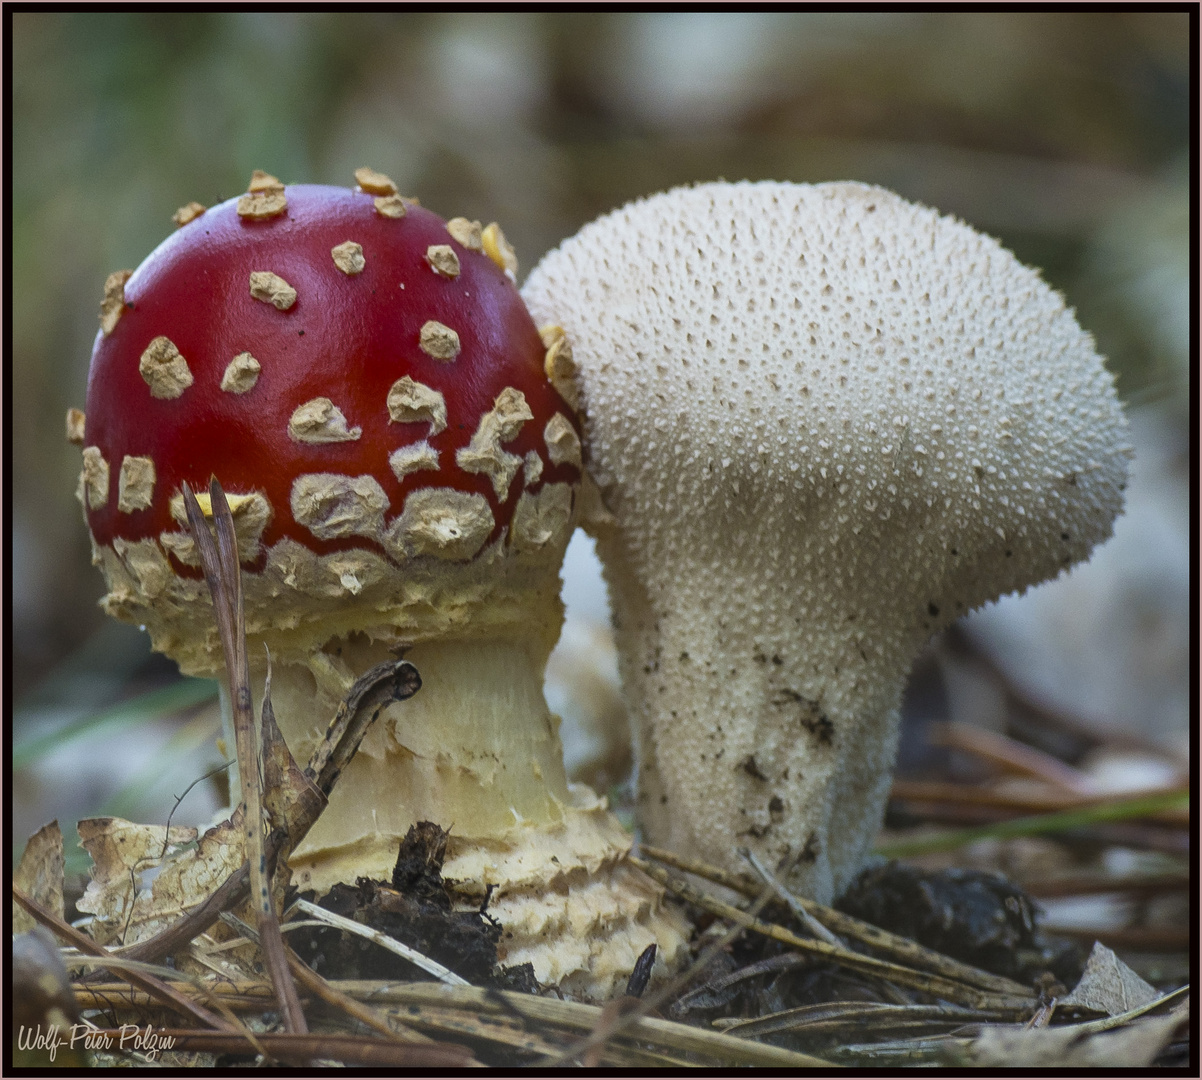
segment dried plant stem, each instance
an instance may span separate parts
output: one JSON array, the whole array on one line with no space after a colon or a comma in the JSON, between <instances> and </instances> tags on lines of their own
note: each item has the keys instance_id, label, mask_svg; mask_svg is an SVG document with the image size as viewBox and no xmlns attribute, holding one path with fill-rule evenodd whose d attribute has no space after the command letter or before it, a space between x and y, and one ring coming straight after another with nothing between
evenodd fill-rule
<instances>
[{"instance_id":1,"label":"dried plant stem","mask_svg":"<svg viewBox=\"0 0 1202 1080\"><path fill-rule=\"evenodd\" d=\"M188 1029L156 1029L153 1034L166 1045L169 1039L172 1052L205 1052L217 1054L246 1053L248 1049L266 1053L273 1059L292 1064L306 1065L313 1060L332 1060L363 1067L398 1069L411 1069L483 1067L472 1055L469 1049L451 1044L416 1045L368 1037L325 1032L320 1034L265 1033L199 1032ZM110 1036L114 1045L121 1042L122 1029L96 1029L97 1034Z\"/></svg>"},{"instance_id":2,"label":"dried plant stem","mask_svg":"<svg viewBox=\"0 0 1202 1080\"><path fill-rule=\"evenodd\" d=\"M414 665L404 661L386 661L372 668L357 680L340 706L323 742L304 771L327 798L338 779L342 765L352 757L364 735L385 704L410 698L420 688L421 682ZM202 904L153 937L118 950L120 955L141 960L153 960L176 950L209 928L221 914L245 900L249 889L249 863L245 863L228 877ZM273 863L284 841L284 830L275 830L265 840L265 854L269 866ZM293 847L303 838L303 831L292 837Z\"/></svg>"},{"instance_id":3,"label":"dried plant stem","mask_svg":"<svg viewBox=\"0 0 1202 1080\"><path fill-rule=\"evenodd\" d=\"M909 939L888 932L855 917L805 898L795 897L799 905L818 921L835 933L862 943L913 968L928 971L982 990L1013 997L1029 997L1029 990L1018 982L990 973L927 948ZM708 864L661 849L642 845L642 853L666 864L715 882L749 897L758 896L761 890L758 884L745 877Z\"/></svg>"},{"instance_id":4,"label":"dried plant stem","mask_svg":"<svg viewBox=\"0 0 1202 1080\"><path fill-rule=\"evenodd\" d=\"M948 722L929 724L928 737L932 745L947 747L969 753L1013 773L1043 780L1064 792L1079 796L1088 795L1088 778L1079 770L1044 752L1005 735L963 723Z\"/></svg>"},{"instance_id":5,"label":"dried plant stem","mask_svg":"<svg viewBox=\"0 0 1202 1080\"><path fill-rule=\"evenodd\" d=\"M722 1026L727 1032L745 1037L758 1037L784 1031L800 1032L806 1035L832 1035L850 1042L862 1038L867 1030L877 1031L942 1024L960 1025L1013 1021L1012 1010L980 1010L948 1005L900 1005L872 1002L832 1002L798 1007L750 1019L734 1020Z\"/></svg>"},{"instance_id":6,"label":"dried plant stem","mask_svg":"<svg viewBox=\"0 0 1202 1080\"><path fill-rule=\"evenodd\" d=\"M431 983L417 983L384 985L348 981L335 983L346 993L368 992L372 1001L402 1004L454 1005L483 1013L504 1013L581 1032L596 1031L603 1007L525 994L472 987L453 987ZM813 1068L829 1067L829 1063L818 1057L675 1022L645 1016L631 1019L613 1033L613 1037L683 1053L696 1053L710 1060L734 1066Z\"/></svg>"},{"instance_id":7,"label":"dried plant stem","mask_svg":"<svg viewBox=\"0 0 1202 1080\"><path fill-rule=\"evenodd\" d=\"M165 982L156 976L135 970L120 972L129 984L147 993L152 999L169 1007L203 1026L225 1032L233 1030L227 1022L182 994L174 985ZM108 957L108 950L89 937L46 910L14 885L12 891L13 898L36 920L63 940L87 955L103 958Z\"/></svg>"},{"instance_id":8,"label":"dried plant stem","mask_svg":"<svg viewBox=\"0 0 1202 1080\"><path fill-rule=\"evenodd\" d=\"M1174 810L1187 806L1190 798L1188 789L1175 788L1153 793L1100 800L1061 812L1007 820L978 828L965 829L933 836L897 841L877 848L878 854L896 858L954 849L982 839L999 839L1064 832L1103 823L1145 818L1158 813Z\"/></svg>"},{"instance_id":9,"label":"dried plant stem","mask_svg":"<svg viewBox=\"0 0 1202 1080\"><path fill-rule=\"evenodd\" d=\"M421 687L421 680L415 667L404 660L384 662L370 669L355 681L339 706L324 736L305 769L305 774L328 796L343 769L357 751L362 739L383 708L392 703L412 697Z\"/></svg>"},{"instance_id":10,"label":"dried plant stem","mask_svg":"<svg viewBox=\"0 0 1202 1080\"><path fill-rule=\"evenodd\" d=\"M774 891L779 899L783 900L806 929L816 937L835 947L845 948L845 944L806 909L800 898L791 893L760 860L756 854L748 849L744 848L739 852Z\"/></svg>"},{"instance_id":11,"label":"dried plant stem","mask_svg":"<svg viewBox=\"0 0 1202 1080\"><path fill-rule=\"evenodd\" d=\"M526 994L475 987L458 987L434 982L402 983L362 980L331 980L330 985L339 992L381 1008L387 1006L404 1007L406 1020L427 1028L534 1052L556 1052L547 1039L589 1033L597 1029L603 1007ZM643 1050L645 1065L653 1055L661 1058L656 1064L682 1064L678 1055L695 1055L708 1064L727 1067L758 1067L778 1069L831 1068L830 1062L815 1056L698 1027L652 1017L622 1018L623 1023L610 1036L621 1043L606 1048L605 1064L629 1065L632 1052ZM229 980L213 993L233 1008L260 1010L272 1000L272 989L267 982ZM128 986L98 985L78 994L81 1009L111 1003L111 996L124 992L131 1005L145 1005L145 997L128 994ZM514 1028L514 1021L527 1026L524 1030Z\"/></svg>"},{"instance_id":12,"label":"dried plant stem","mask_svg":"<svg viewBox=\"0 0 1202 1080\"><path fill-rule=\"evenodd\" d=\"M685 968L651 994L629 1003L629 1007L610 1024L599 1023L588 1035L571 1046L558 1056L544 1063L547 1068L565 1067L576 1061L583 1062L594 1050L610 1043L611 1037L627 1030L639 1019L648 1015L678 994L743 932L739 926L733 926L721 937L713 941ZM750 906L750 913L756 916L772 897L772 890L766 886Z\"/></svg>"},{"instance_id":13,"label":"dried plant stem","mask_svg":"<svg viewBox=\"0 0 1202 1080\"><path fill-rule=\"evenodd\" d=\"M245 827L244 835L250 890L259 930L262 952L274 987L287 1032L303 1034L309 1030L289 970L271 896L271 873L265 850L263 797L259 750L254 718L247 650L241 576L234 525L228 503L216 476L210 481L210 502L218 537L215 545L197 500L187 482L181 485L186 513L212 599L229 678Z\"/></svg>"},{"instance_id":14,"label":"dried plant stem","mask_svg":"<svg viewBox=\"0 0 1202 1080\"><path fill-rule=\"evenodd\" d=\"M1108 800L1096 794L1081 795L1050 788L1040 791L1000 791L978 786L941 781L918 781L894 780L890 799L897 801L987 807L1029 814L1083 808L1104 804ZM1147 820L1169 825L1188 825L1190 821L1188 808L1164 810L1147 815ZM1183 792L1189 788L1179 787L1167 790Z\"/></svg>"},{"instance_id":15,"label":"dried plant stem","mask_svg":"<svg viewBox=\"0 0 1202 1080\"><path fill-rule=\"evenodd\" d=\"M329 911L303 899L296 899L289 911L299 910L315 919L342 930L362 937L412 963L441 981L450 985L469 986L468 982L441 964L391 937L363 924Z\"/></svg>"},{"instance_id":16,"label":"dried plant stem","mask_svg":"<svg viewBox=\"0 0 1202 1080\"><path fill-rule=\"evenodd\" d=\"M833 946L821 941L799 937L783 927L754 918L738 908L715 899L682 879L643 859L632 856L631 862L681 898L713 914L780 942L848 968L959 1004L977 1008L1001 1008L1029 1012L1034 1006L1034 999L1027 994L1015 995L985 992L952 979L892 963Z\"/></svg>"},{"instance_id":17,"label":"dried plant stem","mask_svg":"<svg viewBox=\"0 0 1202 1080\"><path fill-rule=\"evenodd\" d=\"M321 976L304 963L290 946L286 946L286 954L290 968L297 980L318 999L387 1037L403 1041L432 1045L434 1040L399 1023L391 1025L374 1010L337 990ZM229 912L223 912L221 918L241 935L257 944L259 939L254 929Z\"/></svg>"}]
</instances>

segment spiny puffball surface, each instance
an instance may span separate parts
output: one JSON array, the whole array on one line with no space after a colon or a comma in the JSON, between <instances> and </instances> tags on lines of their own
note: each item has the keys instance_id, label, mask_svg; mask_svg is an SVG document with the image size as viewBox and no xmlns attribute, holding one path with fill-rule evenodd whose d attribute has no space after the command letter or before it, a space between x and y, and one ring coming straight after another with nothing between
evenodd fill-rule
<instances>
[{"instance_id":1,"label":"spiny puffball surface","mask_svg":"<svg viewBox=\"0 0 1202 1080\"><path fill-rule=\"evenodd\" d=\"M522 290L536 322L562 325L575 354L586 421L586 464L612 517L593 526L612 595L624 687L636 732L642 821L649 840L745 871L738 849L747 846L803 893L827 903L851 882L880 824L896 747L899 702L912 659L929 636L975 606L1059 574L1107 537L1122 505L1130 448L1111 376L1060 295L987 235L882 189L857 183L804 184L707 183L639 200L590 224L545 257Z\"/></svg>"}]
</instances>

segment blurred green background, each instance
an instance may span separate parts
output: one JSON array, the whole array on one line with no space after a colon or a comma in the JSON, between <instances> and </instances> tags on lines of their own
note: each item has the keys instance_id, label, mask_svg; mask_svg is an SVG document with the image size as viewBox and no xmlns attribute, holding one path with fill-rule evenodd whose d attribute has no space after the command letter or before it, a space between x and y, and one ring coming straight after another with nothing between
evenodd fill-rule
<instances>
[{"instance_id":1,"label":"blurred green background","mask_svg":"<svg viewBox=\"0 0 1202 1080\"><path fill-rule=\"evenodd\" d=\"M151 658L137 629L108 625L95 603L103 592L74 497L80 450L64 441L64 413L83 404L88 362L105 274L134 266L171 231L171 212L191 199L210 205L241 192L255 167L290 181L351 185L354 168L370 164L439 214L500 221L527 272L545 251L595 216L630 199L677 184L712 179L865 180L937 207L997 236L1065 293L1106 354L1127 402L1157 402L1168 423L1185 424L1189 377L1190 15L1152 12L784 13L474 13L94 12L16 13L12 20L12 551L12 669L19 743L170 678L171 664ZM18 784L17 800L34 808L13 824L20 837L45 820L49 774ZM107 804L104 783L81 765L70 787L94 811Z\"/></svg>"}]
</instances>

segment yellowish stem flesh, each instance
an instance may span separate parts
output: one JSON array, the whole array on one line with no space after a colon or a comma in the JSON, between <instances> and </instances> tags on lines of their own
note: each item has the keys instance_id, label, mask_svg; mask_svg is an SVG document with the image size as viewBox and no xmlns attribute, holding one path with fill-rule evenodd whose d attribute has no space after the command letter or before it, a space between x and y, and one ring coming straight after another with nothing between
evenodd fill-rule
<instances>
[{"instance_id":1,"label":"yellowish stem flesh","mask_svg":"<svg viewBox=\"0 0 1202 1080\"><path fill-rule=\"evenodd\" d=\"M418 695L383 709L333 790L328 808L290 859L295 885L322 894L335 884L363 877L389 881L403 835L417 821L432 821L451 832L442 875L463 907L478 907L489 885L496 887L488 909L505 928L498 956L503 964L532 963L538 980L586 998L602 999L620 990L640 952L653 942L658 948L660 973L668 972L682 956L689 929L682 916L664 905L661 889L625 861L631 840L600 798L585 787L567 782L556 717L548 711L541 688L545 655L517 641L484 638L420 643L405 653L423 678ZM280 728L295 758L307 761L352 681L373 665L394 656L389 643L354 634L328 642L304 661L274 665L271 700Z\"/></svg>"}]
</instances>

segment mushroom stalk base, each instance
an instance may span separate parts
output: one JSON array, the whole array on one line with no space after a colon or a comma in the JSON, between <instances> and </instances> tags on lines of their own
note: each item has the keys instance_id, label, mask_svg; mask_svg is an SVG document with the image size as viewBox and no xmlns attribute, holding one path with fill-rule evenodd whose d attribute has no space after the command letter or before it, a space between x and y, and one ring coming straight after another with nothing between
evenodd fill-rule
<instances>
[{"instance_id":1,"label":"mushroom stalk base","mask_svg":"<svg viewBox=\"0 0 1202 1080\"><path fill-rule=\"evenodd\" d=\"M495 887L487 909L504 927L498 958L505 966L531 962L539 982L587 998L602 999L621 989L639 954L651 943L658 945L658 970L666 974L682 955L689 929L682 916L664 905L662 889L626 861L631 840L600 798L585 786L569 784L564 771L557 718L548 711L542 695L543 655L532 656L524 643L485 639L419 643L405 655L421 673L423 688L415 697L383 709L334 789L326 811L290 859L296 886L322 893L338 882L354 882L359 876L389 881L402 837L418 821L431 821L450 831L443 878L463 908L478 908L489 886ZM331 641L300 662L273 665L272 705L286 741L297 760L305 761L324 733L340 699L358 675L391 655L388 644L355 635Z\"/></svg>"}]
</instances>

